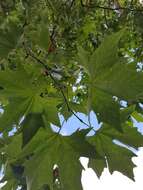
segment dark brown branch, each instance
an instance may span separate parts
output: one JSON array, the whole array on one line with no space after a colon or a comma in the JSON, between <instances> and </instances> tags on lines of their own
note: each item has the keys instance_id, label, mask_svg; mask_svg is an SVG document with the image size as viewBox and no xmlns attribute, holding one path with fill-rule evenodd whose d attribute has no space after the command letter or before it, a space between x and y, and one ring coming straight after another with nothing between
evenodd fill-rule
<instances>
[{"instance_id":1,"label":"dark brown branch","mask_svg":"<svg viewBox=\"0 0 143 190\"><path fill-rule=\"evenodd\" d=\"M127 7L117 7L115 8L103 6L97 5L85 5L82 0L80 0L81 4L82 7L91 8L96 8L104 10L116 11L121 10L126 10L132 12L143 12L143 9L134 9Z\"/></svg>"}]
</instances>

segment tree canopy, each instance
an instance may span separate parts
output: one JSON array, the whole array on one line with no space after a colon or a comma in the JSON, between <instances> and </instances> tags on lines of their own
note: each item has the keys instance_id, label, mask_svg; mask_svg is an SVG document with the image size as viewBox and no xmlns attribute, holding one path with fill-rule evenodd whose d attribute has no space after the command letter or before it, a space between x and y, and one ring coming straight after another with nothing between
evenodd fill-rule
<instances>
[{"instance_id":1,"label":"tree canopy","mask_svg":"<svg viewBox=\"0 0 143 190\"><path fill-rule=\"evenodd\" d=\"M19 187L23 190L82 190L81 179L81 172L84 169L79 160L80 156L89 158L89 167L93 168L99 178L104 168L108 167L110 172L118 171L134 180L133 169L135 166L131 158L136 155L132 148L137 149L143 145L143 137L134 125L134 119L143 123L143 67L142 63L143 57L143 6L136 0L21 0L0 0L0 111L0 166L3 171L3 177L1 182L8 182L1 190L15 190ZM80 123L85 125L85 129L77 130L70 136L64 136L60 133L63 126L61 122L61 116L66 122L71 116L80 121ZM101 127L97 130L91 123L90 112L95 112ZM80 112L88 116L88 122L81 119L78 114ZM52 124L58 127L58 132L53 131Z\"/></svg>"}]
</instances>

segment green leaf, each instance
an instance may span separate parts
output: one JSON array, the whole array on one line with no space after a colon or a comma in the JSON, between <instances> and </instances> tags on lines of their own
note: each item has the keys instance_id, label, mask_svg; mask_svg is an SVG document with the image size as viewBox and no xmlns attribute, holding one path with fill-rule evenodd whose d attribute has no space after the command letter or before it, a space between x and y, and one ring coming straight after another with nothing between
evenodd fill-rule
<instances>
[{"instance_id":1,"label":"green leaf","mask_svg":"<svg viewBox=\"0 0 143 190\"><path fill-rule=\"evenodd\" d=\"M37 39L38 39L38 45L45 50L48 51L48 49L50 42L50 37L49 33L48 26L45 26L47 25L43 23L43 24L39 26L39 30L38 33L39 35Z\"/></svg>"},{"instance_id":2,"label":"green leaf","mask_svg":"<svg viewBox=\"0 0 143 190\"><path fill-rule=\"evenodd\" d=\"M91 99L88 101L91 101L91 107L95 113L96 113L99 120L107 123L111 125L116 127L119 130L121 130L121 126L120 113L119 104L113 99L111 95L106 93L103 91L99 90L95 88L93 88L92 91Z\"/></svg>"},{"instance_id":3,"label":"green leaf","mask_svg":"<svg viewBox=\"0 0 143 190\"><path fill-rule=\"evenodd\" d=\"M120 31L109 36L105 38L105 39L98 49L94 52L89 61L84 57L87 57L86 52L82 50L81 52L83 56L84 54L83 60L84 66L86 63L86 68L90 74L90 78L88 86L89 86L89 90L88 95L89 93L88 104L89 110L94 110L96 113L99 120L107 123L114 126L119 130L121 131L120 111L118 102L117 102L113 99L114 93L113 95L109 92L102 89L97 83L98 78L101 83L100 78L108 71L112 68L113 65L120 64L118 63L120 59L118 55L118 47L119 41L121 38L123 34L123 30Z\"/></svg>"},{"instance_id":4,"label":"green leaf","mask_svg":"<svg viewBox=\"0 0 143 190\"><path fill-rule=\"evenodd\" d=\"M20 67L14 71L10 70L0 71L0 86L2 87L1 94L6 97L8 98L19 97L17 98L21 97L24 98L28 96L32 96L38 88L37 89L35 85L33 85L33 81L31 76L27 73L23 67Z\"/></svg>"},{"instance_id":5,"label":"green leaf","mask_svg":"<svg viewBox=\"0 0 143 190\"><path fill-rule=\"evenodd\" d=\"M123 128L123 132L121 133L116 130L114 129L116 128L112 128L108 125L105 125L103 129L101 127L101 132L106 135L110 136L112 139L116 139L127 145L128 145L134 148L142 147L143 145L143 135L142 135L138 132L136 127L129 126L128 124L125 124L121 127Z\"/></svg>"},{"instance_id":6,"label":"green leaf","mask_svg":"<svg viewBox=\"0 0 143 190\"><path fill-rule=\"evenodd\" d=\"M60 126L60 120L58 114L58 110L57 106L60 102L59 99L53 98L50 99L49 97L49 100L45 101L45 107L44 111L45 109L45 114L47 121L48 121L58 126Z\"/></svg>"},{"instance_id":7,"label":"green leaf","mask_svg":"<svg viewBox=\"0 0 143 190\"><path fill-rule=\"evenodd\" d=\"M121 115L121 119L122 123L127 121L131 115L134 111L135 109L135 105L134 105L127 107L121 110L120 113Z\"/></svg>"},{"instance_id":8,"label":"green leaf","mask_svg":"<svg viewBox=\"0 0 143 190\"><path fill-rule=\"evenodd\" d=\"M28 161L27 160L25 164L26 168L25 173L28 178L28 188L31 190L37 190L44 184L48 184L51 189L52 189L53 185L55 185L54 181L53 170L54 165L57 164L58 168L59 175L58 178L60 183L60 187L63 189L82 189L80 180L82 167L79 161L80 156L85 156L90 155L94 158L95 154L93 147L85 141L85 137L84 137L87 132L88 131L80 131L75 133L71 136L69 137L63 137L59 135L53 133L50 137L47 132L47 137L45 142L43 145L41 142L41 148L38 148L35 155ZM37 134L34 138L38 140L39 138L39 133L37 133ZM45 137L45 132L43 129L43 134ZM36 169L35 165L37 165Z\"/></svg>"},{"instance_id":9,"label":"green leaf","mask_svg":"<svg viewBox=\"0 0 143 190\"><path fill-rule=\"evenodd\" d=\"M96 172L98 177L100 177L104 168L107 167L108 167L111 174L115 171L118 171L122 173L130 178L134 180L133 169L134 165L135 166L131 160L132 157L136 155L135 154L125 148L122 147L113 143L112 141L113 139L109 136L101 132L90 138L89 142L96 147L97 152L103 157L101 159L97 158L93 159L90 159L89 163L89 167L92 167L95 171Z\"/></svg>"},{"instance_id":10,"label":"green leaf","mask_svg":"<svg viewBox=\"0 0 143 190\"><path fill-rule=\"evenodd\" d=\"M89 63L88 69L91 77L89 87L89 95L88 104L97 114L98 119L111 125L116 127L117 129L121 131L121 121L122 123L121 115L119 107L119 103L112 98L114 97L119 98L119 99L128 101L130 103L136 102L142 99L143 94L142 90L143 86L143 75L141 72L137 72L133 67L124 63L121 63L121 60L118 55L118 44L120 39L123 34L123 31L120 31L107 37L101 45L95 52L92 56Z\"/></svg>"},{"instance_id":11,"label":"green leaf","mask_svg":"<svg viewBox=\"0 0 143 190\"><path fill-rule=\"evenodd\" d=\"M124 30L119 30L121 31L112 34L106 37L99 47L92 55L90 59L89 66L89 72L92 78L93 79L94 79L98 76L102 75L102 73L103 73L114 65L114 64L118 64L118 63L120 59L118 55L118 47L119 41L123 35Z\"/></svg>"},{"instance_id":12,"label":"green leaf","mask_svg":"<svg viewBox=\"0 0 143 190\"><path fill-rule=\"evenodd\" d=\"M0 32L1 33L0 38L0 57L4 58L7 57L7 56L12 50L16 48L18 41L19 40L22 33L22 29L19 27L15 25L11 25L7 30L8 31L5 31L1 29Z\"/></svg>"},{"instance_id":13,"label":"green leaf","mask_svg":"<svg viewBox=\"0 0 143 190\"><path fill-rule=\"evenodd\" d=\"M21 119L24 115L24 114L28 113L30 105L31 105L31 100L32 102L31 98L16 98L18 99L13 99L5 108L4 112L0 118L0 130L1 132L6 131L7 131L11 130L14 124L19 125ZM14 110L15 108L15 112Z\"/></svg>"},{"instance_id":14,"label":"green leaf","mask_svg":"<svg viewBox=\"0 0 143 190\"><path fill-rule=\"evenodd\" d=\"M93 168L96 172L98 176L99 177L100 177L104 168L108 166L111 173L115 172L113 171L118 171L122 173L130 178L134 180L133 171L132 171L134 166L136 166L132 163L131 158L136 155L130 151L132 150L126 150L128 149L122 147L118 144L114 144L113 140L117 140L126 145L132 147L137 148L141 146L143 146L143 137L139 132L138 133L136 128L125 125L123 127L123 132L121 133L114 128L108 125L103 125L97 132L93 137L89 137L89 142L96 147L97 153L103 157L100 159L90 159L89 166Z\"/></svg>"},{"instance_id":15,"label":"green leaf","mask_svg":"<svg viewBox=\"0 0 143 190\"><path fill-rule=\"evenodd\" d=\"M132 116L139 122L143 122L143 118L142 114L139 113L135 111L135 112L132 113Z\"/></svg>"},{"instance_id":16,"label":"green leaf","mask_svg":"<svg viewBox=\"0 0 143 190\"><path fill-rule=\"evenodd\" d=\"M39 46L41 48L46 51L48 51L48 49L50 42L50 37L49 33L48 24L46 23L41 23L43 24L39 24L36 29L36 32L35 30L30 33L30 38L34 44Z\"/></svg>"},{"instance_id":17,"label":"green leaf","mask_svg":"<svg viewBox=\"0 0 143 190\"><path fill-rule=\"evenodd\" d=\"M97 159L90 159L89 162L88 166L93 169L96 173L96 174L98 177L99 179L101 175L105 167L106 168L107 168L106 159L103 159L99 158L101 159L95 158ZM97 145L96 146L97 148Z\"/></svg>"},{"instance_id":18,"label":"green leaf","mask_svg":"<svg viewBox=\"0 0 143 190\"><path fill-rule=\"evenodd\" d=\"M0 84L4 89L1 91L2 95L9 98L9 103L4 108L4 112L0 118L1 123L0 126L0 130L3 131L11 128L13 124L19 124L20 120L24 114L26 114L28 113L33 101L33 97L35 93L34 85L33 87L32 84L27 85L29 82L29 76L28 76L23 72L19 72L3 71L1 72L0 73ZM16 77L14 76L17 76L17 80L13 81ZM16 109L15 110L15 111L12 110Z\"/></svg>"},{"instance_id":19,"label":"green leaf","mask_svg":"<svg viewBox=\"0 0 143 190\"><path fill-rule=\"evenodd\" d=\"M90 74L90 71L89 73L90 69L89 60L90 56L89 58L89 53L82 48L83 47L78 47L78 56L80 65L82 65L84 69L85 69L88 74Z\"/></svg>"},{"instance_id":20,"label":"green leaf","mask_svg":"<svg viewBox=\"0 0 143 190\"><path fill-rule=\"evenodd\" d=\"M143 91L142 93L143 85L143 74L142 72L138 72L129 65L120 63L113 66L110 70L106 72L102 75L97 78L94 85L101 90L112 95L112 96L116 96L122 99L122 100L126 100L130 102L136 102L143 99Z\"/></svg>"},{"instance_id":21,"label":"green leaf","mask_svg":"<svg viewBox=\"0 0 143 190\"><path fill-rule=\"evenodd\" d=\"M22 123L22 127L23 139L23 146L24 146L31 140L34 135L38 132L39 128L44 126L44 121L43 123L42 115L38 113L33 113L35 114L30 114L27 116L26 117Z\"/></svg>"},{"instance_id":22,"label":"green leaf","mask_svg":"<svg viewBox=\"0 0 143 190\"><path fill-rule=\"evenodd\" d=\"M18 155L21 153L22 141L21 135L19 134L20 135L15 135L11 137L10 136L8 140L10 141L5 145L5 148L4 146L3 151L6 155L9 161L14 160L16 160Z\"/></svg>"},{"instance_id":23,"label":"green leaf","mask_svg":"<svg viewBox=\"0 0 143 190\"><path fill-rule=\"evenodd\" d=\"M42 92L44 92L45 88L45 84L43 84L42 81L40 86L39 83L34 83L35 77L32 81L32 79L29 74L27 74L25 70L22 68L18 69L20 70L13 71L9 71L9 70L0 72L0 85L3 89L1 91L2 96L4 96L8 98L9 102L4 108L4 112L0 118L1 123L0 126L0 130L2 131L11 129L13 124L19 124L20 121L23 116L28 114L29 113L33 112L34 113L40 113L44 112L47 116L47 120L52 123L59 125L60 125L58 114L57 104L59 103L59 99L55 97L48 97L50 96L42 97L40 96ZM12 110L15 109L15 111Z\"/></svg>"},{"instance_id":24,"label":"green leaf","mask_svg":"<svg viewBox=\"0 0 143 190\"><path fill-rule=\"evenodd\" d=\"M135 13L134 14L134 20L133 18L134 23L137 28L138 31L142 33L143 31L142 26L143 28L143 16L142 12L137 12Z\"/></svg>"},{"instance_id":25,"label":"green leaf","mask_svg":"<svg viewBox=\"0 0 143 190\"><path fill-rule=\"evenodd\" d=\"M7 185L5 185L0 189L3 190L14 190L12 189L17 187L17 185L16 185L14 180L10 180L5 184Z\"/></svg>"},{"instance_id":26,"label":"green leaf","mask_svg":"<svg viewBox=\"0 0 143 190\"><path fill-rule=\"evenodd\" d=\"M74 102L69 102L69 105L72 110L77 113L78 112L86 114L87 112L87 110L85 102L79 104ZM71 111L69 111L66 104L64 103L62 106L60 113L63 115L66 120L68 120L73 114L72 115Z\"/></svg>"}]
</instances>

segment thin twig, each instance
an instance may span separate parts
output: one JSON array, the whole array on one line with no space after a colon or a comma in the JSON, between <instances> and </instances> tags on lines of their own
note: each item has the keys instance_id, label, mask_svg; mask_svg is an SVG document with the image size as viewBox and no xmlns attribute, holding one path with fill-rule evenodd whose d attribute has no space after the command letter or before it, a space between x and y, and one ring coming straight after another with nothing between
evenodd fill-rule
<instances>
[{"instance_id":1,"label":"thin twig","mask_svg":"<svg viewBox=\"0 0 143 190\"><path fill-rule=\"evenodd\" d=\"M82 123L90 128L92 128L86 123L77 115L76 114L70 107L67 99L62 89L60 87L60 90L65 102L68 109L68 111L69 111Z\"/></svg>"},{"instance_id":2,"label":"thin twig","mask_svg":"<svg viewBox=\"0 0 143 190\"><path fill-rule=\"evenodd\" d=\"M58 131L58 135L60 133L64 124L66 120L64 118L63 122L62 122L60 127Z\"/></svg>"},{"instance_id":3,"label":"thin twig","mask_svg":"<svg viewBox=\"0 0 143 190\"><path fill-rule=\"evenodd\" d=\"M63 97L65 103L68 109L68 111L69 111L82 123L90 128L92 127L90 126L85 122L77 115L76 114L71 108L70 109L69 103L60 84L58 82L53 76L51 70L52 69L45 64L45 63L35 56L31 50L29 50L27 51L26 49L26 53L39 63L46 69L47 73L47 75L49 75L52 80L57 87L61 93Z\"/></svg>"}]
</instances>

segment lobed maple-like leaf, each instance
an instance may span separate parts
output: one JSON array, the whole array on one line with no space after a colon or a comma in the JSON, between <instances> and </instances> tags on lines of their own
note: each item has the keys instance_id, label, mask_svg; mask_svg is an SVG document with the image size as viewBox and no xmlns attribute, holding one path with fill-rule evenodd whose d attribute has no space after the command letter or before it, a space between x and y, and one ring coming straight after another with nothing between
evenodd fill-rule
<instances>
[{"instance_id":1,"label":"lobed maple-like leaf","mask_svg":"<svg viewBox=\"0 0 143 190\"><path fill-rule=\"evenodd\" d=\"M54 165L56 164L58 168L58 175L57 177L59 181L59 185L61 189L82 189L81 182L80 177L81 179L81 175L82 167L79 161L80 156L86 156L91 155L91 157L94 157L96 152L93 148L89 143L85 141L85 137L84 137L88 130L84 131L80 131L75 133L68 137L63 137L59 135L54 133L49 135L48 132L45 136L45 131L41 129L36 135L29 145L27 146L32 147L32 143L33 144L35 148L34 152L35 152L34 156L29 160L25 162L25 175L27 176L27 180L28 188L32 190L38 190L44 184L48 184L51 190L55 185L56 187L56 181L54 181L55 176L54 175ZM38 147L35 147L35 143L40 143L40 138L45 139L45 143ZM37 166L36 168L34 167Z\"/></svg>"},{"instance_id":2,"label":"lobed maple-like leaf","mask_svg":"<svg viewBox=\"0 0 143 190\"><path fill-rule=\"evenodd\" d=\"M59 120L58 116L57 107L56 107L59 102L59 98L53 97L54 98L49 97L43 98L45 97L41 97L41 93L43 92L45 88L45 84L42 85L42 81L40 86L37 84L35 84L31 76L22 68L18 69L20 70L12 71L8 70L0 72L0 85L2 88L1 92L1 96L6 97L7 97L9 102L8 103L5 107L4 112L1 117L0 120L1 122L0 127L1 131L7 130L11 129L13 124L19 124L23 116L31 112L38 113L40 113L44 111L49 121L59 125Z\"/></svg>"},{"instance_id":3,"label":"lobed maple-like leaf","mask_svg":"<svg viewBox=\"0 0 143 190\"><path fill-rule=\"evenodd\" d=\"M108 167L110 172L113 173L114 171L118 171L122 173L130 178L134 180L133 169L135 166L131 159L134 156L136 156L136 154L132 152L131 147L137 148L141 146L143 146L143 136L139 133L135 127L133 127L126 125L122 126L123 128L123 132L121 133L114 128L108 125L104 124L98 132L93 136L89 138L89 142L96 147L98 154L102 156L102 158L90 159L89 166L94 169L98 176L100 177L104 168ZM118 140L117 144L112 140ZM122 146L126 144L126 148ZM129 149L127 149L127 148L129 144ZM121 146L120 143L123 143Z\"/></svg>"},{"instance_id":4,"label":"lobed maple-like leaf","mask_svg":"<svg viewBox=\"0 0 143 190\"><path fill-rule=\"evenodd\" d=\"M142 72L138 72L135 68L127 64L119 57L118 52L119 48L118 47L119 42L125 30L122 30L118 32L110 35L106 37L102 44L95 51L89 58L89 53L81 48L79 50L79 60L88 73L90 78L88 83L89 89L89 95L88 102L89 100L88 106L90 106L90 109L95 111L99 120L109 124L116 127L117 129L121 131L121 125L122 121L119 119L121 118L120 111L120 103L116 100L125 100L129 102L135 102L142 100L143 76Z\"/></svg>"}]
</instances>

